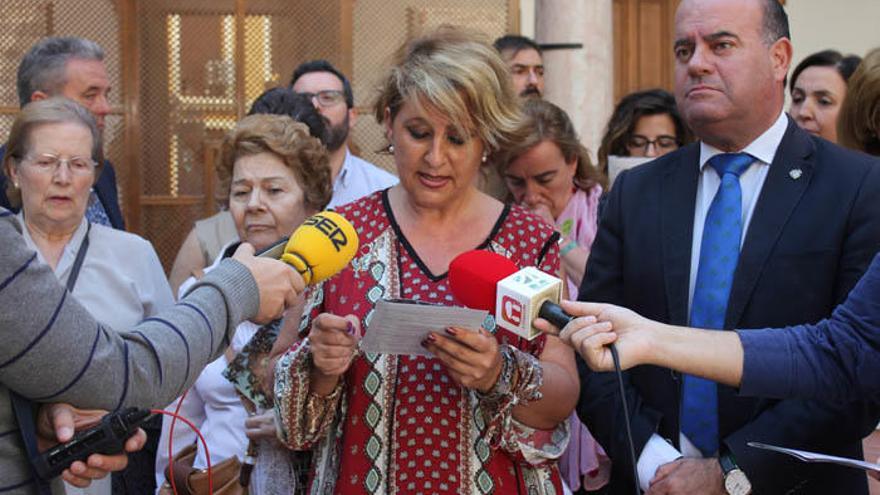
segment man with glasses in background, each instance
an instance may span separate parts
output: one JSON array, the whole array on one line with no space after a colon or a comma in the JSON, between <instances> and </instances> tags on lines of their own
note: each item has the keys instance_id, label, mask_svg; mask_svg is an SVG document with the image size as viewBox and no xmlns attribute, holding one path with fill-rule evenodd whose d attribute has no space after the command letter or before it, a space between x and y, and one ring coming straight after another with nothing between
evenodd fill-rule
<instances>
[{"instance_id":1,"label":"man with glasses in background","mask_svg":"<svg viewBox=\"0 0 880 495\"><path fill-rule=\"evenodd\" d=\"M349 133L355 124L357 116L353 101L353 93L349 80L336 68L325 59L304 62L294 70L290 86L294 92L310 97L317 110L325 120L326 128L326 136L324 142L329 152L329 162L333 187L333 195L327 207L332 208L355 200L372 193L395 185L398 181L397 177L371 163L352 155L347 145Z\"/></svg>"}]
</instances>

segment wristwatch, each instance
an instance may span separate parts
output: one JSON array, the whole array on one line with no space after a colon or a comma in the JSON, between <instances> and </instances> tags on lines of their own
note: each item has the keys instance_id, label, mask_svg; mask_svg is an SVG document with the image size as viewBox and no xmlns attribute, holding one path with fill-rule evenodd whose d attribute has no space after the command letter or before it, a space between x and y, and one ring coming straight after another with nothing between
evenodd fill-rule
<instances>
[{"instance_id":1,"label":"wristwatch","mask_svg":"<svg viewBox=\"0 0 880 495\"><path fill-rule=\"evenodd\" d=\"M745 473L739 468L730 452L722 452L718 459L723 473L724 487L728 495L749 495L752 491L751 485Z\"/></svg>"}]
</instances>

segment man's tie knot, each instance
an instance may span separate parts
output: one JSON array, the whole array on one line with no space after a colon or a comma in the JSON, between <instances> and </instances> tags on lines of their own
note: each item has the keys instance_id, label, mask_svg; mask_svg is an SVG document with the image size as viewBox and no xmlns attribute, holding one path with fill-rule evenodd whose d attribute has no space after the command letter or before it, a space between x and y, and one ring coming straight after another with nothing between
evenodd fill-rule
<instances>
[{"instance_id":1,"label":"man's tie knot","mask_svg":"<svg viewBox=\"0 0 880 495\"><path fill-rule=\"evenodd\" d=\"M713 156L707 163L714 168L720 178L723 178L725 174L734 174L737 178L754 162L754 157L746 153L724 153Z\"/></svg>"}]
</instances>

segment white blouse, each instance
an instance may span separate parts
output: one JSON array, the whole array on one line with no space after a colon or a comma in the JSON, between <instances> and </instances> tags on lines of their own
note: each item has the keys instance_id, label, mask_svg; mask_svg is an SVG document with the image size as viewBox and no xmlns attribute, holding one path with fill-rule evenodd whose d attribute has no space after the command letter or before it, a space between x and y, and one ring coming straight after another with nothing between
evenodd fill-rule
<instances>
[{"instance_id":1,"label":"white blouse","mask_svg":"<svg viewBox=\"0 0 880 495\"><path fill-rule=\"evenodd\" d=\"M97 320L118 331L126 331L141 321L174 304L174 299L163 268L151 243L137 235L92 223L89 235L89 245L72 294ZM88 222L84 219L65 248L54 271L60 282L66 285L76 257L88 230ZM46 263L25 226L22 230L26 244L36 251L39 261ZM22 213L18 213L19 221L24 225Z\"/></svg>"},{"instance_id":2,"label":"white blouse","mask_svg":"<svg viewBox=\"0 0 880 495\"><path fill-rule=\"evenodd\" d=\"M248 443L244 423L248 415L233 386L222 374L228 364L225 354L208 365L199 376L186 395L178 413L193 423L200 430L208 445L212 466L234 455L243 460ZM166 415L163 419L162 430L156 458L156 473L157 487L161 487L165 480L164 471L168 464L168 450L170 425L173 418ZM231 344L233 350L236 354L246 345L261 326L245 321L238 325ZM175 423L173 449L175 454L198 440L196 435L185 423L179 421ZM208 467L202 442L197 441L197 453L192 465L199 470ZM191 276L180 287L178 293L181 297L196 281ZM227 250L225 246L213 264L205 270L206 274L222 260L222 254ZM165 408L173 413L178 404L177 399Z\"/></svg>"}]
</instances>

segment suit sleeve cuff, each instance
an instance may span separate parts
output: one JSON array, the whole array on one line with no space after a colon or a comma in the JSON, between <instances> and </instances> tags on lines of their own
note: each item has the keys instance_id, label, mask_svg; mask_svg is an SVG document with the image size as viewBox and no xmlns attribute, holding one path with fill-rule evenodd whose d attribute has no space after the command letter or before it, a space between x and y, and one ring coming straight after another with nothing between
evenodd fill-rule
<instances>
[{"instance_id":1,"label":"suit sleeve cuff","mask_svg":"<svg viewBox=\"0 0 880 495\"><path fill-rule=\"evenodd\" d=\"M739 394L745 396L779 398L785 396L787 389L788 379L791 369L785 365L789 362L789 355L790 351L784 339L780 338L780 332L772 330L736 330L743 348L743 370Z\"/></svg>"},{"instance_id":2,"label":"suit sleeve cuff","mask_svg":"<svg viewBox=\"0 0 880 495\"><path fill-rule=\"evenodd\" d=\"M651 480L653 479L657 469L661 466L682 457L680 452L668 442L655 433L649 439L645 445L637 461L637 469L639 477L639 484L643 491L647 491Z\"/></svg>"}]
</instances>

